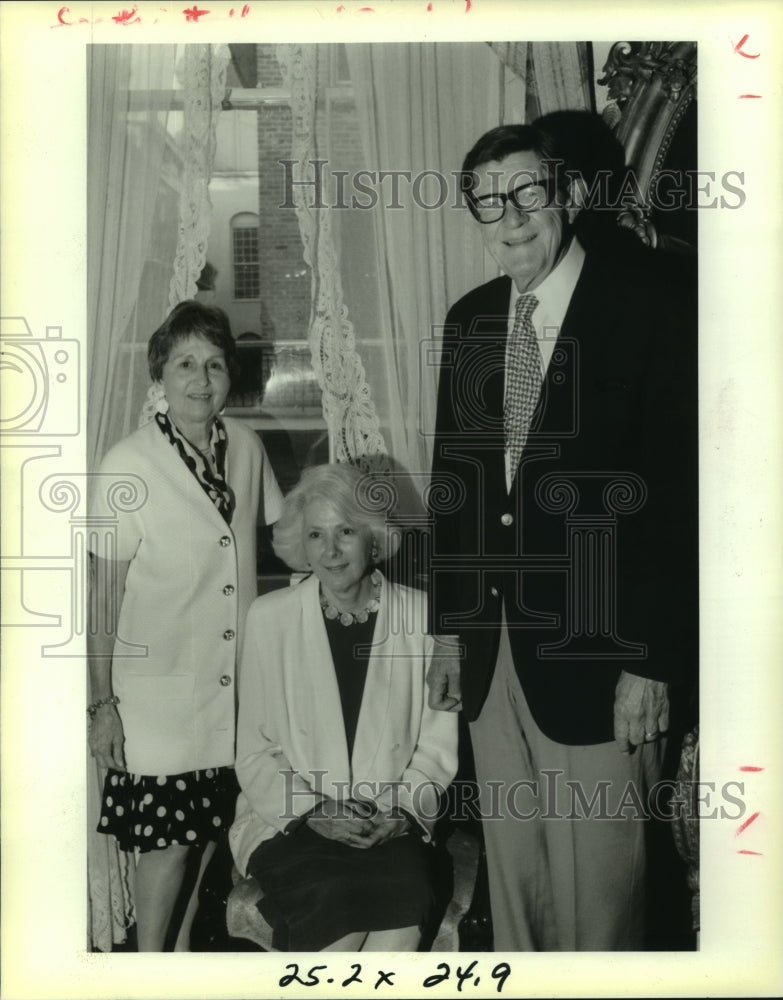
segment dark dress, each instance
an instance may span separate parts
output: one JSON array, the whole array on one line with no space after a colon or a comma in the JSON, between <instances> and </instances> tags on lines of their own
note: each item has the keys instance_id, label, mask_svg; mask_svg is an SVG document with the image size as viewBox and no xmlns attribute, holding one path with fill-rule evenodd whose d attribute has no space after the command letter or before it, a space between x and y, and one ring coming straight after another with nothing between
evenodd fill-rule
<instances>
[{"instance_id":1,"label":"dark dress","mask_svg":"<svg viewBox=\"0 0 783 1000\"><path fill-rule=\"evenodd\" d=\"M316 951L352 932L373 931L424 925L433 901L427 861L428 849L415 830L368 849L355 848L326 838L311 829L306 822L300 822L291 833L281 833L259 845L248 860L247 872L259 882L264 894L257 907L273 929L273 946L280 951ZM371 614L367 622L347 626L325 619L340 694L349 758L352 751L367 670L369 651L377 614Z\"/></svg>"}]
</instances>

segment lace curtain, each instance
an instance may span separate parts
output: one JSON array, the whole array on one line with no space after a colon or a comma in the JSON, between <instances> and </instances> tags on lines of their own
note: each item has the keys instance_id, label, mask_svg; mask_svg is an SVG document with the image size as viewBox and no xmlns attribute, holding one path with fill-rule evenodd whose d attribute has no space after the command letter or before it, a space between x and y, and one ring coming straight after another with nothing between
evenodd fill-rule
<instances>
[{"instance_id":1,"label":"lace curtain","mask_svg":"<svg viewBox=\"0 0 783 1000\"><path fill-rule=\"evenodd\" d=\"M208 189L214 163L216 143L216 126L226 88L226 76L230 53L228 46L189 45L184 47L181 81L184 102L183 127L180 145L184 158L180 199L177 245L168 303L171 307L186 299L193 298L196 292L196 283L205 263L211 216L211 205Z\"/></svg>"},{"instance_id":2,"label":"lace curtain","mask_svg":"<svg viewBox=\"0 0 783 1000\"><path fill-rule=\"evenodd\" d=\"M210 229L212 207L208 188L215 160L217 123L226 89L226 79L230 53L228 46L184 45L177 75L183 99L182 128L177 144L182 156L178 217L176 231L176 248L169 287L168 308L196 295L198 279L206 261L207 245ZM149 386L138 420L139 427L152 420L160 393L158 387ZM144 344L158 324L160 319L145 331L140 329ZM142 385L149 381L145 374Z\"/></svg>"},{"instance_id":3,"label":"lace curtain","mask_svg":"<svg viewBox=\"0 0 783 1000\"><path fill-rule=\"evenodd\" d=\"M313 187L292 186L306 261L312 269L312 311L309 333L313 364L323 392L323 407L335 458L412 475L417 493L422 491L430 466L439 344L438 326L444 321L448 304L486 278L482 242L455 203L456 181L450 171L458 170L466 150L498 115L498 63L484 44L354 44L345 46L351 85L339 87L339 98L326 93L338 46L279 46L277 55L292 95L294 181L313 181L312 159L328 159L328 172L345 172L349 188L360 169L376 176L383 170L407 171L392 196L390 186L378 186L376 205L342 210L313 208ZM324 196L331 205L336 193L325 175Z\"/></svg>"},{"instance_id":4,"label":"lace curtain","mask_svg":"<svg viewBox=\"0 0 783 1000\"><path fill-rule=\"evenodd\" d=\"M387 450L361 360L357 352L354 326L345 304L333 233L333 212L316 207L311 191L302 183L312 179L313 163L319 156L318 124L318 91L319 55L323 58L326 47L311 45L282 45L276 50L285 85L290 89L293 124L292 157L294 161L292 189L303 247L304 260L311 270L311 313L308 332L312 363L322 394L323 412L329 434L331 460L358 462L368 456L385 456Z\"/></svg>"},{"instance_id":5,"label":"lace curtain","mask_svg":"<svg viewBox=\"0 0 783 1000\"><path fill-rule=\"evenodd\" d=\"M87 425L88 468L93 468L109 446L134 429L149 382L146 361L146 341L176 301L193 293L203 262L209 222L207 187L214 148L215 119L220 109L228 57L228 47L149 45L88 46L89 151L88 156L88 283L89 387ZM96 832L103 775L88 758L88 946L105 952L124 940L132 918L132 865L111 839ZM176 92L184 98L183 111L163 107L144 95Z\"/></svg>"}]
</instances>

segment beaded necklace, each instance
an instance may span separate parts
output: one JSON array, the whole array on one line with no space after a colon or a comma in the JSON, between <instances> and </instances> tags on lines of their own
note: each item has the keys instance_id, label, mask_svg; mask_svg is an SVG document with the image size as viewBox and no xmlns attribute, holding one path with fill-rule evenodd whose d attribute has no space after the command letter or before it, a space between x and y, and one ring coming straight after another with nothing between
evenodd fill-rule
<instances>
[{"instance_id":1,"label":"beaded necklace","mask_svg":"<svg viewBox=\"0 0 783 1000\"><path fill-rule=\"evenodd\" d=\"M336 606L331 604L321 595L320 604L325 618L332 620L338 619L342 625L347 627L357 623L363 623L367 621L370 614L376 613L379 609L382 578L381 574L377 570L372 573L370 578L375 590L374 596L365 607L357 611L341 611Z\"/></svg>"}]
</instances>

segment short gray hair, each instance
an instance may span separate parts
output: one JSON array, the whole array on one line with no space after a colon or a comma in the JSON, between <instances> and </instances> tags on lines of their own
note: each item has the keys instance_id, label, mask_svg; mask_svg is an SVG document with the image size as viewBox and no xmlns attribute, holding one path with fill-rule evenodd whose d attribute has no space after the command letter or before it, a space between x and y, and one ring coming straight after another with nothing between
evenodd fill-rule
<instances>
[{"instance_id":1,"label":"short gray hair","mask_svg":"<svg viewBox=\"0 0 783 1000\"><path fill-rule=\"evenodd\" d=\"M396 491L390 482L379 474L366 473L355 467L344 463L332 463L313 466L305 470L296 486L285 496L282 513L273 528L273 547L276 555L295 571L305 571L309 568L303 545L303 513L307 504L316 499L331 503L350 524L369 527L377 554L377 562L381 562L393 555L399 544L399 535L388 528L388 517L396 499Z\"/></svg>"}]
</instances>

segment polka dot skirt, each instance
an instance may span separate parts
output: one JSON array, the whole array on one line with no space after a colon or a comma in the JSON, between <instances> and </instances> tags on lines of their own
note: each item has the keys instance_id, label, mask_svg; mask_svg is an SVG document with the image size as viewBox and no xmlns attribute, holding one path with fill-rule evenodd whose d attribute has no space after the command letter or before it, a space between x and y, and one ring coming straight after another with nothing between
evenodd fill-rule
<instances>
[{"instance_id":1,"label":"polka dot skirt","mask_svg":"<svg viewBox=\"0 0 783 1000\"><path fill-rule=\"evenodd\" d=\"M239 789L233 767L221 767L173 775L154 776L138 775L109 770L105 780L98 832L115 835L121 850L131 851L137 848L143 852L175 845L201 845L211 840L217 840L233 821Z\"/></svg>"}]
</instances>

